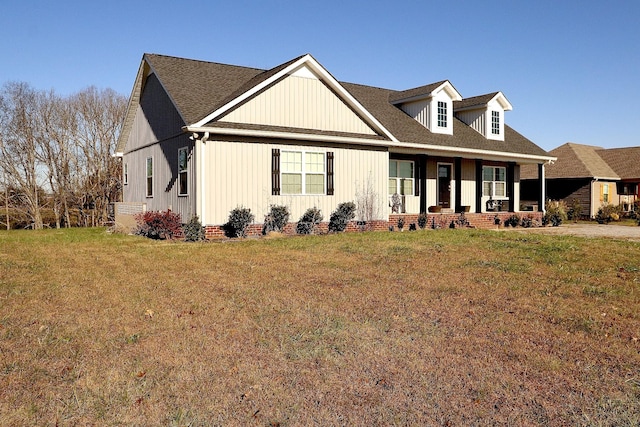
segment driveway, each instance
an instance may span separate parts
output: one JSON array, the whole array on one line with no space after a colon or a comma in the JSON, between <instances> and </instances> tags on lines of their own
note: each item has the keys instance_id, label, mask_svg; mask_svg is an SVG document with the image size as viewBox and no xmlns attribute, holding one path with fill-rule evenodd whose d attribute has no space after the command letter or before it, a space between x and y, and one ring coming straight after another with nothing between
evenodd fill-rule
<instances>
[{"instance_id":1,"label":"driveway","mask_svg":"<svg viewBox=\"0 0 640 427\"><path fill-rule=\"evenodd\" d=\"M581 224L568 223L555 227L547 227L523 229L524 228L501 228L501 230L505 230L521 232L528 232L549 234L562 235L572 235L586 237L601 237L627 240L640 241L640 226L625 226L609 224L608 225L598 224Z\"/></svg>"}]
</instances>

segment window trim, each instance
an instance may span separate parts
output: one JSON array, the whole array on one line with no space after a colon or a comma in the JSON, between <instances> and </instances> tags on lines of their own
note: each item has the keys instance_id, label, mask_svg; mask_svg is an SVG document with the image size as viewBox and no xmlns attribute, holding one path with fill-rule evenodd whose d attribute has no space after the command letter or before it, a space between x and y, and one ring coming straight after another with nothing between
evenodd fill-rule
<instances>
[{"instance_id":1,"label":"window trim","mask_svg":"<svg viewBox=\"0 0 640 427\"><path fill-rule=\"evenodd\" d=\"M146 180L146 198L153 198L153 163L153 156L151 156L146 158L145 168Z\"/></svg>"},{"instance_id":2,"label":"window trim","mask_svg":"<svg viewBox=\"0 0 640 427\"><path fill-rule=\"evenodd\" d=\"M188 147L186 146L178 149L177 165L178 173L178 196L188 196L189 192L188 191L189 187L188 182L189 177L188 172ZM185 166L183 170L181 170L180 160L181 152L185 152ZM182 181L181 174L186 174L185 183L186 191L182 192Z\"/></svg>"},{"instance_id":3,"label":"window trim","mask_svg":"<svg viewBox=\"0 0 640 427\"><path fill-rule=\"evenodd\" d=\"M440 128L448 128L448 103L445 101L437 101L437 126Z\"/></svg>"},{"instance_id":4,"label":"window trim","mask_svg":"<svg viewBox=\"0 0 640 427\"><path fill-rule=\"evenodd\" d=\"M397 176L392 176L389 169L387 185L391 179L395 180L395 193L389 193L388 196L391 196L396 193L400 195L409 196L416 196L415 182L416 184L416 162L412 160L396 159L389 159L389 163L396 162L396 175L398 175L399 167L400 163L411 163L412 178L405 178ZM400 182L401 179L407 180L411 180L411 194L402 194L401 190L402 188Z\"/></svg>"},{"instance_id":5,"label":"window trim","mask_svg":"<svg viewBox=\"0 0 640 427\"><path fill-rule=\"evenodd\" d=\"M491 131L492 135L499 135L501 134L500 129L501 127L500 112L492 109L491 114Z\"/></svg>"},{"instance_id":6,"label":"window trim","mask_svg":"<svg viewBox=\"0 0 640 427\"><path fill-rule=\"evenodd\" d=\"M483 197L488 197L493 200L508 200L507 189L507 170L506 166L502 166L482 165L482 193ZM504 183L504 195L496 195L496 183ZM484 170L491 167L493 180L489 181L485 180L485 175ZM502 169L504 176L504 181L496 180L496 169ZM490 194L485 194L485 183L491 183L491 189Z\"/></svg>"},{"instance_id":7,"label":"window trim","mask_svg":"<svg viewBox=\"0 0 640 427\"><path fill-rule=\"evenodd\" d=\"M328 152L312 150L280 150L278 154L279 166L279 195L298 196L317 196L328 195L327 169L327 162ZM287 174L301 174L301 193L289 193L285 191L283 176ZM301 171L287 171L283 166L282 158L287 153L301 153ZM322 158L323 172L313 172L307 171L307 163L306 158L307 154L321 154ZM320 193L307 193L307 176L310 175L317 176L322 175L323 191Z\"/></svg>"}]
</instances>

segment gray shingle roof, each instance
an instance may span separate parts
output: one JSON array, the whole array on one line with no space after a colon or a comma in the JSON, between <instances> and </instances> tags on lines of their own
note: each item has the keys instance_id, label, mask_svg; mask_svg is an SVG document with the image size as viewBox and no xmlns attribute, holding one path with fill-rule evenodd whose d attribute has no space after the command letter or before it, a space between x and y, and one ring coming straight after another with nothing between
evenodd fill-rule
<instances>
[{"instance_id":1,"label":"gray shingle roof","mask_svg":"<svg viewBox=\"0 0 640 427\"><path fill-rule=\"evenodd\" d=\"M629 147L625 148L606 149L596 150L597 154L610 166L621 179L626 180L636 180L640 179L640 147Z\"/></svg>"},{"instance_id":2,"label":"gray shingle roof","mask_svg":"<svg viewBox=\"0 0 640 427\"><path fill-rule=\"evenodd\" d=\"M488 102L496 96L500 92L493 92L493 93L471 97L462 99L461 101L454 101L453 108L454 106L454 111L472 107L476 107L486 106Z\"/></svg>"},{"instance_id":3,"label":"gray shingle roof","mask_svg":"<svg viewBox=\"0 0 640 427\"><path fill-rule=\"evenodd\" d=\"M600 155L602 148L593 146L573 143L567 143L550 151L550 155L557 157L557 161L545 168L546 179L575 178L596 178L619 179L619 175L614 171ZM537 171L529 167L523 167L521 170L521 179L537 179Z\"/></svg>"},{"instance_id":4,"label":"gray shingle roof","mask_svg":"<svg viewBox=\"0 0 640 427\"><path fill-rule=\"evenodd\" d=\"M300 58L295 58L270 70L266 70L152 54L145 54L143 58L151 67L167 92L186 124L196 123L227 103L258 84L266 80ZM445 135L433 133L391 103L390 100L401 99L430 92L446 81L439 82L404 91L397 91L349 83L339 83L370 113L401 142L467 149L471 149L549 157L548 153L514 130L505 125L505 141L488 140L458 119L453 120L453 135Z\"/></svg>"}]
</instances>

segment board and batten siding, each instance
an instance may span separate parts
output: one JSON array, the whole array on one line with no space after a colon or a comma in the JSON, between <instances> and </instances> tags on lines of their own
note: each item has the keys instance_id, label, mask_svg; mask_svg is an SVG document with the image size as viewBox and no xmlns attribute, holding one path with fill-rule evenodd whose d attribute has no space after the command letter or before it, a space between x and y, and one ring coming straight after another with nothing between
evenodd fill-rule
<instances>
[{"instance_id":1,"label":"board and batten siding","mask_svg":"<svg viewBox=\"0 0 640 427\"><path fill-rule=\"evenodd\" d=\"M277 126L372 135L376 134L363 120L320 80L315 78L292 76L287 76L218 120L222 122L226 122Z\"/></svg>"},{"instance_id":2,"label":"board and batten siding","mask_svg":"<svg viewBox=\"0 0 640 427\"><path fill-rule=\"evenodd\" d=\"M461 206L470 206L470 212L475 212L476 188L476 173L475 160L467 159L462 159L461 162Z\"/></svg>"},{"instance_id":3,"label":"board and batten siding","mask_svg":"<svg viewBox=\"0 0 640 427\"><path fill-rule=\"evenodd\" d=\"M456 117L462 121L481 134L486 136L486 110L482 109L473 110L458 112L456 113Z\"/></svg>"},{"instance_id":4,"label":"board and batten siding","mask_svg":"<svg viewBox=\"0 0 640 427\"><path fill-rule=\"evenodd\" d=\"M401 109L407 114L416 120L424 126L429 129L431 129L431 103L427 100L404 103L401 105Z\"/></svg>"},{"instance_id":5,"label":"board and batten siding","mask_svg":"<svg viewBox=\"0 0 640 427\"><path fill-rule=\"evenodd\" d=\"M255 216L255 223L262 223L271 205L287 205L290 211L290 222L296 222L309 207L319 207L326 222L339 203L351 201L356 202L357 192L370 180L379 197L380 208L379 219L387 218L389 211L386 198L388 179L388 153L384 151L333 147L329 148L312 146L222 141L208 141L202 148L204 169L202 179L204 188L201 203L202 208L201 217L203 225L220 225L226 223L231 210L240 206L249 208ZM272 195L271 167L272 161L272 152L274 148L287 151L334 152L334 195Z\"/></svg>"}]
</instances>

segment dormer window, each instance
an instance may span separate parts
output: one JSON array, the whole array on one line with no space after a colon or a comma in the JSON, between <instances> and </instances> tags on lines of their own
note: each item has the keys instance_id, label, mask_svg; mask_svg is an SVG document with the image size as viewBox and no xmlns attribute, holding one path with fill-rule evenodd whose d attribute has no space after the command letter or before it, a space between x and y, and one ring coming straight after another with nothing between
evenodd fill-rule
<instances>
[{"instance_id":1,"label":"dormer window","mask_svg":"<svg viewBox=\"0 0 640 427\"><path fill-rule=\"evenodd\" d=\"M499 111L492 111L491 114L491 130L493 135L500 135L500 115Z\"/></svg>"},{"instance_id":2,"label":"dormer window","mask_svg":"<svg viewBox=\"0 0 640 427\"><path fill-rule=\"evenodd\" d=\"M437 123L438 127L446 128L447 126L447 103L443 101L438 101L437 106Z\"/></svg>"}]
</instances>

